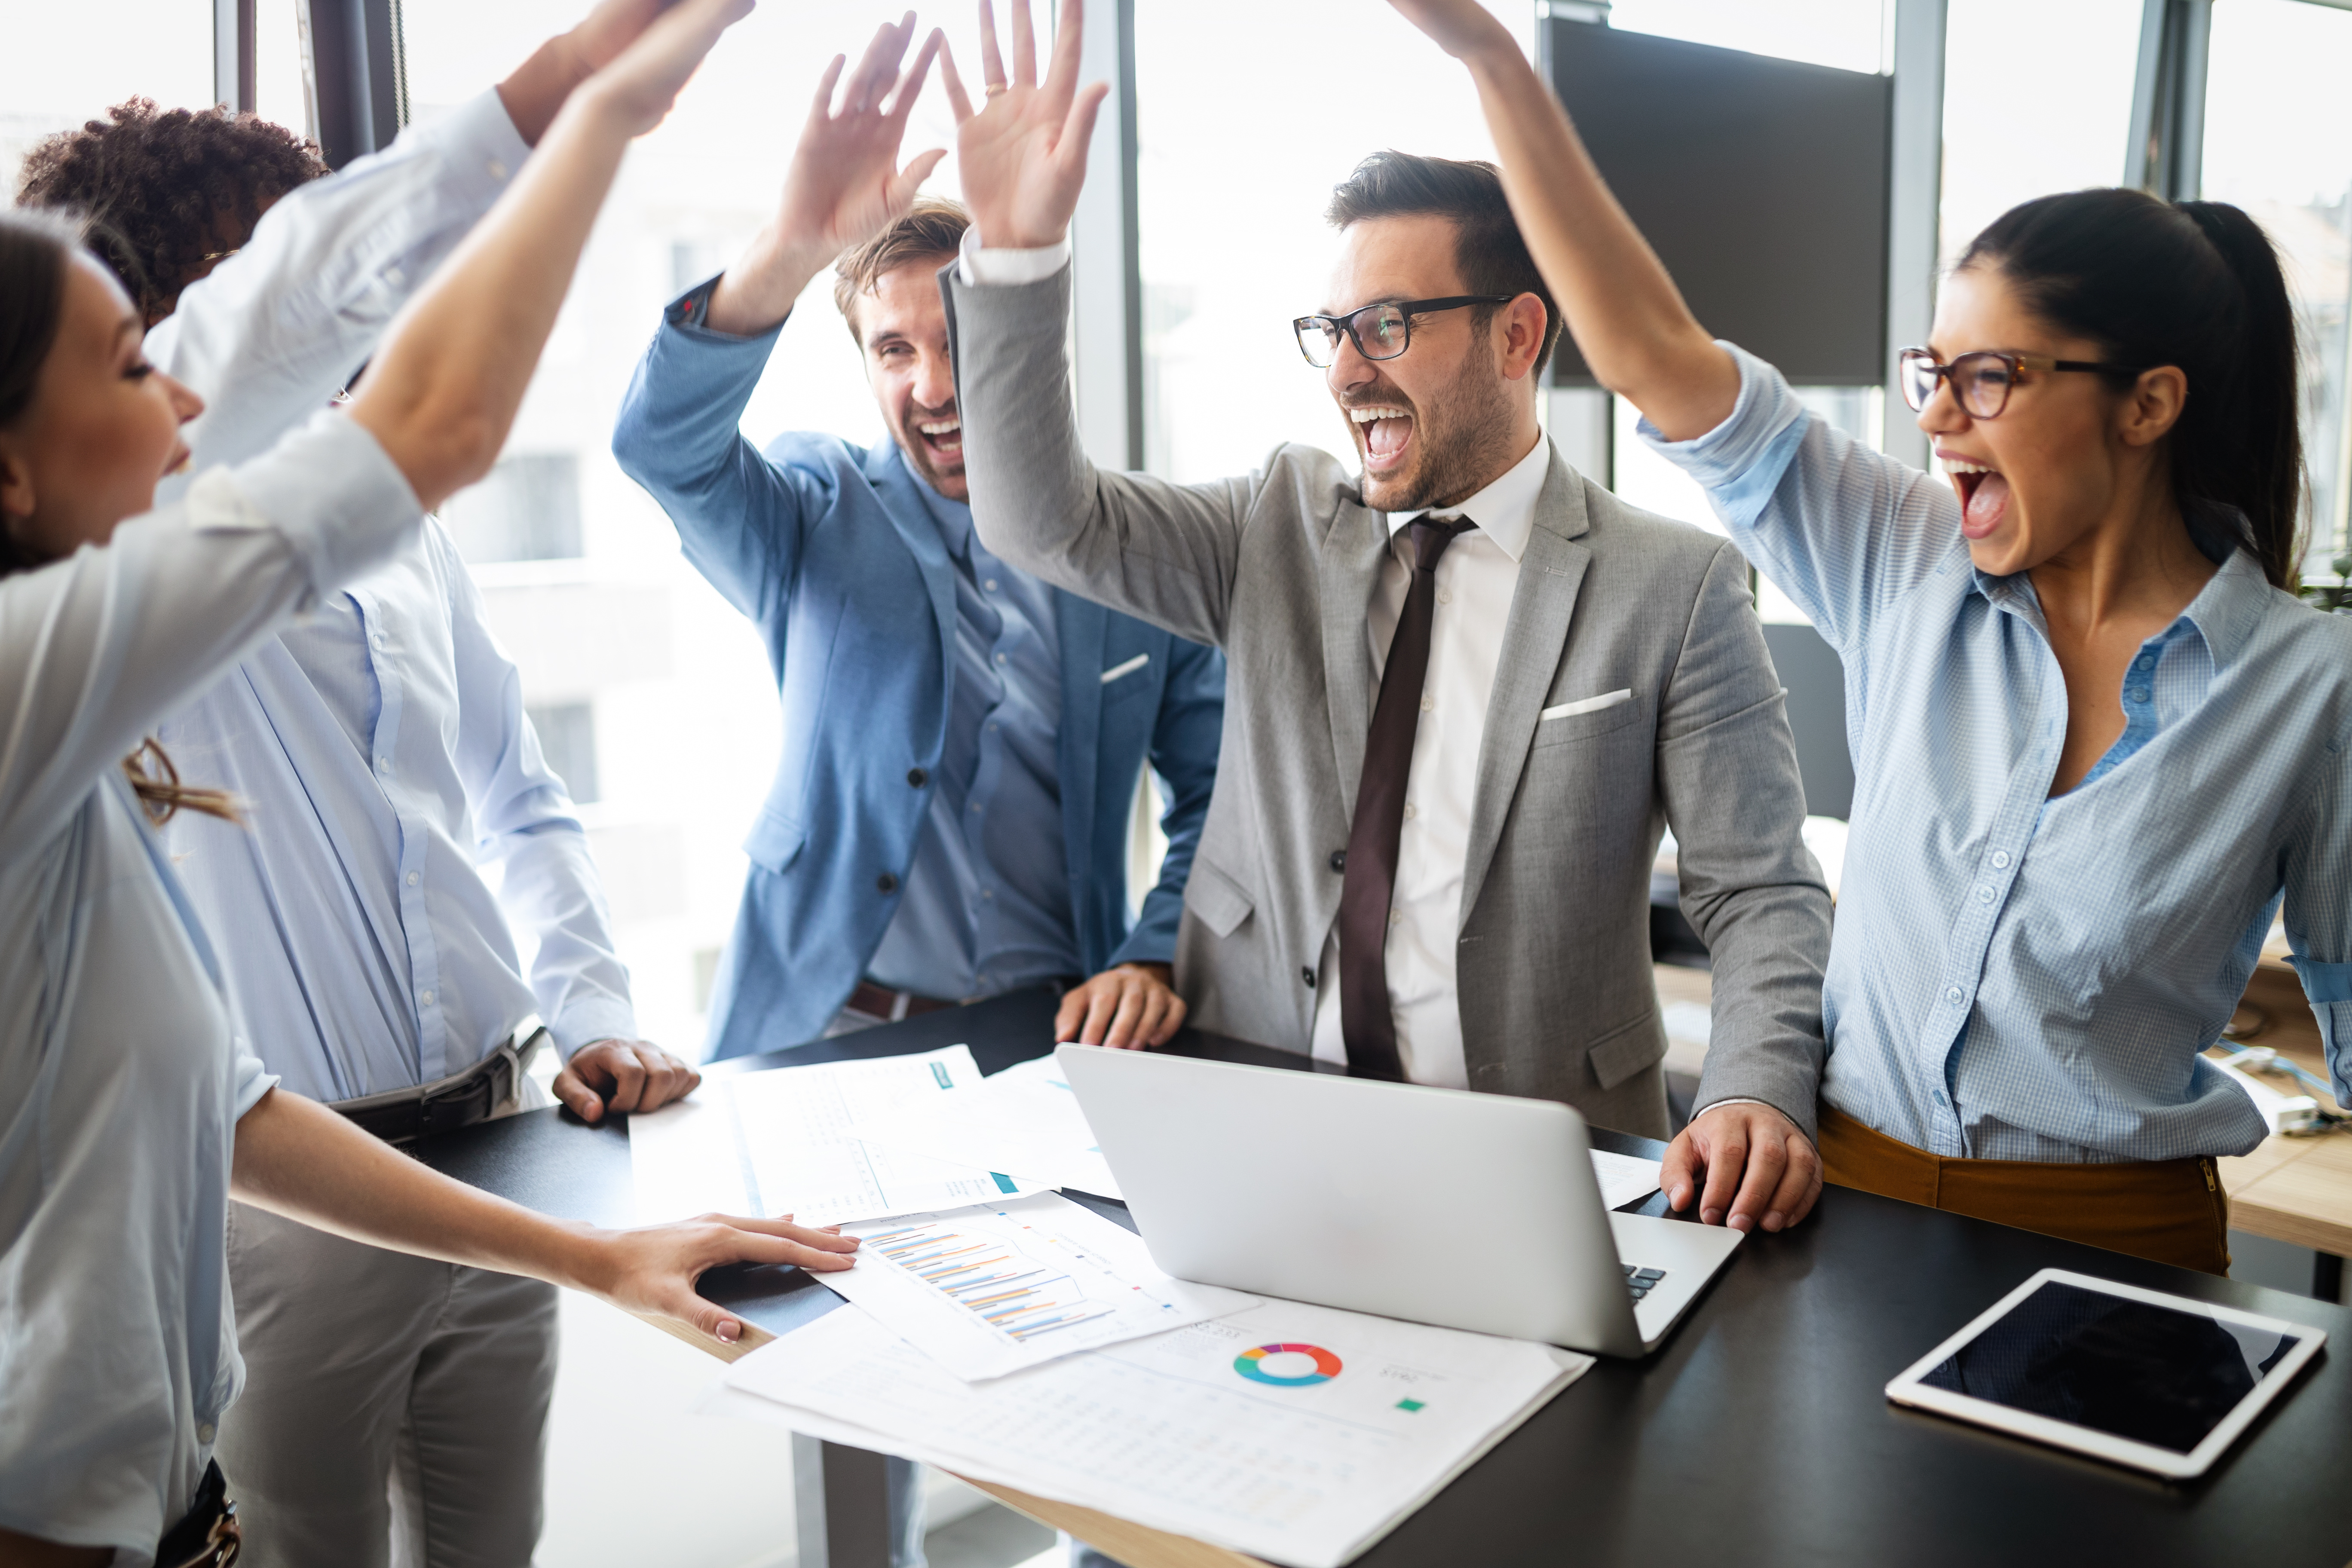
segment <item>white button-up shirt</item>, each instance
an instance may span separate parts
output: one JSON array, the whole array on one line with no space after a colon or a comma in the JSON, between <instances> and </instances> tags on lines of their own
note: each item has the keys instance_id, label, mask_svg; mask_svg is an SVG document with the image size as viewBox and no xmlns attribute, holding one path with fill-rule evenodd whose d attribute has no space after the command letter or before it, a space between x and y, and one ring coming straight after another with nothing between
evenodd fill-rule
<instances>
[{"instance_id":1,"label":"white button-up shirt","mask_svg":"<svg viewBox=\"0 0 2352 1568\"><path fill-rule=\"evenodd\" d=\"M1391 545L1367 612L1366 641L1375 690L1410 588L1414 550L1405 527L1420 517L1470 519L1477 527L1456 537L1438 561L1430 654L1412 757L1385 954L1386 972L1400 1060L1408 1082L1459 1089L1468 1087L1455 981L1460 906L1484 726L1519 573L1552 452L1541 437L1517 464L1457 508L1388 514ZM1312 1041L1318 1059L1345 1063L1336 922L1323 949Z\"/></svg>"},{"instance_id":2,"label":"white button-up shirt","mask_svg":"<svg viewBox=\"0 0 2352 1568\"><path fill-rule=\"evenodd\" d=\"M163 1531L191 1505L218 1421L242 1382L226 1271L224 1236L235 1124L274 1081L237 1039L212 948L117 765L159 717L220 677L290 612L386 555L419 518L415 495L371 437L346 418L321 413L318 425L240 470L208 473L181 502L122 524L108 545L0 581L0 1529L117 1551L117 1565L147 1565Z\"/></svg>"},{"instance_id":3,"label":"white button-up shirt","mask_svg":"<svg viewBox=\"0 0 2352 1568\"><path fill-rule=\"evenodd\" d=\"M523 712L519 677L485 626L480 598L446 534L429 522L424 535L377 573L325 601L164 726L160 735L185 777L230 788L250 805L250 829L183 813L168 836L199 918L220 933L228 988L253 1046L289 1089L328 1102L432 1081L472 1066L536 1012L565 1054L594 1039L635 1034L627 984L583 832ZM501 192L528 153L494 90L404 136L384 154L293 193L272 208L240 255L184 293L179 310L150 334L150 355L212 405L191 430L197 465L237 460L320 405L373 351L384 325ZM535 940L528 981L509 920ZM504 874L494 894L483 870L495 863Z\"/></svg>"}]
</instances>

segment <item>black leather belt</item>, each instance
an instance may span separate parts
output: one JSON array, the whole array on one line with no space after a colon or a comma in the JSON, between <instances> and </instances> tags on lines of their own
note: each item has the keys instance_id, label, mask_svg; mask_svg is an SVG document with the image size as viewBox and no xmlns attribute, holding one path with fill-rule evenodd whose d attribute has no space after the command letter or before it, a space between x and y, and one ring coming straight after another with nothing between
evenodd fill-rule
<instances>
[{"instance_id":1,"label":"black leather belt","mask_svg":"<svg viewBox=\"0 0 2352 1568\"><path fill-rule=\"evenodd\" d=\"M230 1568L237 1560L241 1550L241 1533L234 1503L226 1499L225 1479L216 1462L211 1462L201 1482L194 1506L162 1539L156 1552L156 1568Z\"/></svg>"},{"instance_id":2,"label":"black leather belt","mask_svg":"<svg viewBox=\"0 0 2352 1568\"><path fill-rule=\"evenodd\" d=\"M954 1007L958 1003L888 988L869 980L861 979L845 1004L846 1008L869 1017L893 1022L908 1017Z\"/></svg>"},{"instance_id":3,"label":"black leather belt","mask_svg":"<svg viewBox=\"0 0 2352 1568\"><path fill-rule=\"evenodd\" d=\"M429 1084L335 1102L330 1107L372 1135L395 1145L487 1121L517 1096L528 1063L549 1036L534 1020L468 1069Z\"/></svg>"}]
</instances>

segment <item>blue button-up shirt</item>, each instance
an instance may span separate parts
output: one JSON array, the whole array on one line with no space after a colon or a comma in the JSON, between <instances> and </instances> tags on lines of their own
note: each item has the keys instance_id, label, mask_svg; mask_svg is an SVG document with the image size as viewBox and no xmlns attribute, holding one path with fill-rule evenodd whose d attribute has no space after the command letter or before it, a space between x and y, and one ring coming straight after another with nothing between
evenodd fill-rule
<instances>
[{"instance_id":1,"label":"blue button-up shirt","mask_svg":"<svg viewBox=\"0 0 2352 1568\"><path fill-rule=\"evenodd\" d=\"M535 1012L565 1053L593 1039L635 1033L626 982L583 828L523 715L518 674L489 637L478 595L445 532L433 524L385 568L320 604L160 731L184 776L231 788L250 805L250 831L184 812L167 832L193 903L220 942L227 985L256 1050L292 1090L330 1101L426 1083L470 1067ZM207 399L190 436L198 469L270 448L288 426L310 416L373 352L385 325L507 186L529 153L493 89L401 136L392 148L293 193L272 207L241 253L188 291L146 344L153 361ZM509 925L532 938L528 972Z\"/></svg>"},{"instance_id":2,"label":"blue button-up shirt","mask_svg":"<svg viewBox=\"0 0 2352 1568\"><path fill-rule=\"evenodd\" d=\"M473 1066L533 1013L544 1018L560 1051L635 1032L625 970L617 957L597 873L564 785L546 766L522 707L519 675L488 633L478 595L446 534L429 521L422 541L269 643L160 731L184 774L230 788L250 804L248 828L184 812L166 831L192 900L212 931L235 934L221 946L230 990L257 1050L289 1089L328 1102L432 1081ZM519 954L515 929L534 939L529 972Z\"/></svg>"},{"instance_id":3,"label":"blue button-up shirt","mask_svg":"<svg viewBox=\"0 0 2352 1568\"><path fill-rule=\"evenodd\" d=\"M1743 382L1732 416L1696 441L1652 444L1702 482L1741 550L1805 611L1843 660L1856 792L1824 1000L1826 1101L1881 1131L1938 1155L2083 1163L2243 1153L2265 1129L2247 1097L2201 1058L2234 1010L2283 899L2286 931L2324 1033L2338 1096L2349 1094L2340 1048L2352 1022L2352 832L2345 750L2352 732L2352 620L2322 615L2269 585L2251 556L2233 552L2176 621L2140 647L2123 681L2126 731L2079 786L2050 796L2066 728L2067 695L2030 578L1988 576L1972 567L1951 488L1860 445L1801 407L1776 370L1735 349Z\"/></svg>"},{"instance_id":4,"label":"blue button-up shirt","mask_svg":"<svg viewBox=\"0 0 2352 1568\"><path fill-rule=\"evenodd\" d=\"M1062 669L1052 590L1035 579L1000 562L976 540L968 505L941 496L918 478L916 482L955 567L956 640L948 723L935 784L901 902L868 968L875 980L896 988L948 1000L990 994L1080 972L1064 843L1058 756Z\"/></svg>"}]
</instances>

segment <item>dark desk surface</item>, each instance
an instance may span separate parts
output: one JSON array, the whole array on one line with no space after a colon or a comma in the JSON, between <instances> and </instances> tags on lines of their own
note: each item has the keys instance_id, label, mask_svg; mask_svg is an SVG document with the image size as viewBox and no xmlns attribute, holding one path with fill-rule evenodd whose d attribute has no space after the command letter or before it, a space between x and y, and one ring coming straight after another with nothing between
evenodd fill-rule
<instances>
[{"instance_id":1,"label":"dark desk surface","mask_svg":"<svg viewBox=\"0 0 2352 1568\"><path fill-rule=\"evenodd\" d=\"M2340 1568L2352 1559L2352 1516L2341 1481L2352 1449L2352 1319L2344 1309L1834 1187L1795 1232L1751 1238L1661 1351L1641 1363L1604 1361L1360 1560L1365 1568L1451 1568L1594 1563L1676 1568L1683 1563L1907 1566L2093 1561L2121 1565L2259 1563L2264 1568ZM2326 1330L2334 1342L2291 1392L2205 1479L2178 1487L1886 1403L1882 1389L1893 1375L2038 1268L2057 1267L2274 1314ZM633 1213L626 1132L546 1110L453 1133L418 1151L436 1168L553 1215L606 1221ZM1043 1053L1051 1037L1052 999L1031 992L714 1069L720 1072L969 1045L984 1072ZM799 1270L755 1269L706 1280L706 1293L779 1333L839 1304ZM1296 1068L1301 1058L1186 1031L1171 1049ZM1595 1144L1656 1157L1657 1144L1596 1131ZM1119 1205L1088 1203L1123 1222Z\"/></svg>"}]
</instances>

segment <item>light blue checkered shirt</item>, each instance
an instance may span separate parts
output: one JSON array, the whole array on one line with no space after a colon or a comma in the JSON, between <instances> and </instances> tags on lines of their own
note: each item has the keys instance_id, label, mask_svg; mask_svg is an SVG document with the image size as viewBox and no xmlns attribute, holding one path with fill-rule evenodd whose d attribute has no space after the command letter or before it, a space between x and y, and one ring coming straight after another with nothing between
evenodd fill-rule
<instances>
[{"instance_id":1,"label":"light blue checkered shirt","mask_svg":"<svg viewBox=\"0 0 2352 1568\"><path fill-rule=\"evenodd\" d=\"M2234 1010L2283 896L2286 931L2325 1037L2337 1097L2352 1099L2338 1044L2352 1035L2352 814L2345 804L2352 706L2352 619L2325 616L2269 585L2251 557L2234 552L2171 626L2145 643L2124 678L2126 731L2080 786L2049 798L2066 727L2066 692L2029 578L1988 576L1972 568L1950 488L1859 444L1801 405L1777 371L1735 348L1742 386L1732 416L1697 440L1668 444L1644 421L1643 436L1703 485L1742 552L1809 615L1843 660L1856 791L1824 999L1826 1102L1888 1135L1942 1156L2066 1162L2149 1161L2247 1152L2265 1131L2249 1099L2200 1058Z\"/></svg>"}]
</instances>

